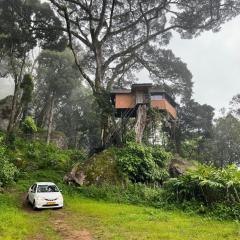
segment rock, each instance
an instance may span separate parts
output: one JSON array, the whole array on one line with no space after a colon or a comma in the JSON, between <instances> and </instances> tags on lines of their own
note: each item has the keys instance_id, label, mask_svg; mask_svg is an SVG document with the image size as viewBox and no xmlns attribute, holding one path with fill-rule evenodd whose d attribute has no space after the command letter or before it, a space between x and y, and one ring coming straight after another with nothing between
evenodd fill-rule
<instances>
[{"instance_id":1,"label":"rock","mask_svg":"<svg viewBox=\"0 0 240 240\"><path fill-rule=\"evenodd\" d=\"M122 184L125 180L124 176L119 172L117 164L116 157L113 150L108 149L98 154L95 154L83 163L82 164L78 164L74 166L70 173L69 173L64 177L64 181L70 184L73 183L79 185L89 185L93 184L96 185L100 185L105 183L118 184Z\"/></svg>"},{"instance_id":2,"label":"rock","mask_svg":"<svg viewBox=\"0 0 240 240\"><path fill-rule=\"evenodd\" d=\"M171 177L177 177L184 174L187 170L196 168L197 164L193 161L189 161L181 158L182 157L176 156L172 159L169 165L169 173Z\"/></svg>"},{"instance_id":3,"label":"rock","mask_svg":"<svg viewBox=\"0 0 240 240\"><path fill-rule=\"evenodd\" d=\"M9 120L11 113L12 102L13 96L7 96L7 97L1 100L0 101L0 130L5 131L6 131L8 126Z\"/></svg>"},{"instance_id":4,"label":"rock","mask_svg":"<svg viewBox=\"0 0 240 240\"><path fill-rule=\"evenodd\" d=\"M83 171L81 171L81 169L78 163L77 165L75 165L71 171L71 172L64 176L64 182L68 183L70 185L72 183L82 186L84 183L84 181L86 177Z\"/></svg>"}]
</instances>

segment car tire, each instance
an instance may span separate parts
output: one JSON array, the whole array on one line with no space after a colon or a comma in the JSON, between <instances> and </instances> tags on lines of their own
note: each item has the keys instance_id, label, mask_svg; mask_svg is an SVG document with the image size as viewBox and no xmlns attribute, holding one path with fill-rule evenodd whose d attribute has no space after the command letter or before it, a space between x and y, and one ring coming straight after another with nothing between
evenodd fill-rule
<instances>
[{"instance_id":1,"label":"car tire","mask_svg":"<svg viewBox=\"0 0 240 240\"><path fill-rule=\"evenodd\" d=\"M34 211L38 210L38 209L35 204L35 200L34 199L32 206Z\"/></svg>"},{"instance_id":2,"label":"car tire","mask_svg":"<svg viewBox=\"0 0 240 240\"><path fill-rule=\"evenodd\" d=\"M29 195L27 195L26 198L26 202L29 206L30 204Z\"/></svg>"}]
</instances>

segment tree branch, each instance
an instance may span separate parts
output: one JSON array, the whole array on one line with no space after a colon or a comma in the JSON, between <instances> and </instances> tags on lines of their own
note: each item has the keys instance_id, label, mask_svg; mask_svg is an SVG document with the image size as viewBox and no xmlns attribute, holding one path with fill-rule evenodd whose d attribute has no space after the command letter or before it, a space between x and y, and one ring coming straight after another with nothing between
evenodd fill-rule
<instances>
[{"instance_id":1,"label":"tree branch","mask_svg":"<svg viewBox=\"0 0 240 240\"><path fill-rule=\"evenodd\" d=\"M77 56L73 47L71 31L70 26L69 17L67 11L67 9L64 9L65 18L66 22L67 30L69 38L69 43L70 49L71 49L74 56L75 62L81 74L87 81L91 87L93 91L95 91L95 87L93 82L90 78L84 71L81 66L78 60Z\"/></svg>"}]
</instances>

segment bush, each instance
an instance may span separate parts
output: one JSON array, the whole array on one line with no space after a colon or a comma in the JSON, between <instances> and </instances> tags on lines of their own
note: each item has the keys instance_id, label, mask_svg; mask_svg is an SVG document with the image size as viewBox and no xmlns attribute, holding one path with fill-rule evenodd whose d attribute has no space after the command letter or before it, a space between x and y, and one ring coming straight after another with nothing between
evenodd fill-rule
<instances>
[{"instance_id":1,"label":"bush","mask_svg":"<svg viewBox=\"0 0 240 240\"><path fill-rule=\"evenodd\" d=\"M22 131L26 134L33 134L33 133L37 132L37 127L33 119L31 118L33 117L27 116L24 121L23 121L21 125Z\"/></svg>"},{"instance_id":2,"label":"bush","mask_svg":"<svg viewBox=\"0 0 240 240\"><path fill-rule=\"evenodd\" d=\"M139 183L161 183L168 177L168 173L166 169L166 163L171 159L171 154L165 151L159 147L152 147L139 144L133 142L129 142L125 147L115 150L117 158L118 165L120 169L132 182Z\"/></svg>"},{"instance_id":3,"label":"bush","mask_svg":"<svg viewBox=\"0 0 240 240\"><path fill-rule=\"evenodd\" d=\"M17 137L15 144L15 151L8 151L9 158L22 170L26 171L31 170L44 169L51 168L57 170L67 170L71 167L74 162L81 161L85 158L86 153L82 150L64 150L59 148L53 144L48 145L44 142L40 141L32 141Z\"/></svg>"},{"instance_id":4,"label":"bush","mask_svg":"<svg viewBox=\"0 0 240 240\"><path fill-rule=\"evenodd\" d=\"M173 201L185 201L196 200L203 203L207 205L211 205L217 203L233 203L231 204L240 203L240 171L237 170L236 166L231 165L224 169L219 169L212 167L203 165L199 165L197 169L188 172L182 176L178 178L173 178L166 182L165 187L169 197Z\"/></svg>"},{"instance_id":5,"label":"bush","mask_svg":"<svg viewBox=\"0 0 240 240\"><path fill-rule=\"evenodd\" d=\"M84 195L84 196L89 197L96 199L114 202L123 203L139 204L151 206L159 206L163 203L162 198L162 194L163 190L160 188L155 188L147 187L146 185L142 184L129 184L125 186L117 185L104 184L100 186L93 185L87 186L83 186L79 188L79 192Z\"/></svg>"},{"instance_id":6,"label":"bush","mask_svg":"<svg viewBox=\"0 0 240 240\"><path fill-rule=\"evenodd\" d=\"M76 164L83 163L87 158L87 153L82 149L69 149L71 150L66 150L64 151L68 154L69 158L69 162L66 164L68 165L67 168L70 169Z\"/></svg>"},{"instance_id":7,"label":"bush","mask_svg":"<svg viewBox=\"0 0 240 240\"><path fill-rule=\"evenodd\" d=\"M16 169L15 165L10 162L6 153L6 148L2 146L0 146L0 187L2 187L12 183L14 181L15 177L18 172L17 167Z\"/></svg>"}]
</instances>

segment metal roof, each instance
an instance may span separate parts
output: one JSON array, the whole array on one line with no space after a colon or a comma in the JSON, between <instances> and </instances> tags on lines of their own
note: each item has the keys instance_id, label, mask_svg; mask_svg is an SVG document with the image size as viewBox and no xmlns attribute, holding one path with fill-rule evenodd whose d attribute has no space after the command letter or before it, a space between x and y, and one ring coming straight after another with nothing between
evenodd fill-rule
<instances>
[{"instance_id":1,"label":"metal roof","mask_svg":"<svg viewBox=\"0 0 240 240\"><path fill-rule=\"evenodd\" d=\"M111 90L111 93L131 93L131 89L124 89L118 88L120 89L115 89Z\"/></svg>"}]
</instances>

